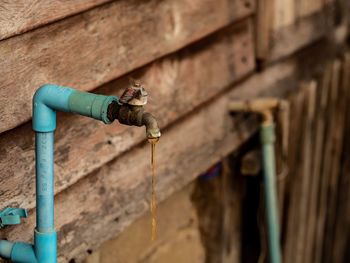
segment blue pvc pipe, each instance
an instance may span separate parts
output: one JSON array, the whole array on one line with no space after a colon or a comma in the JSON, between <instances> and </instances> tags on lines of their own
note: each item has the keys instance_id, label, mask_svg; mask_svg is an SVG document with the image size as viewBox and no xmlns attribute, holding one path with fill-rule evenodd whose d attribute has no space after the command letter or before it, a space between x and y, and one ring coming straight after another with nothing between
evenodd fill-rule
<instances>
[{"instance_id":1,"label":"blue pvc pipe","mask_svg":"<svg viewBox=\"0 0 350 263\"><path fill-rule=\"evenodd\" d=\"M41 87L36 92L33 98L33 128L35 132L36 144L36 210L37 214L36 223L36 228L34 232L34 245L28 244L21 242L16 243L0 240L0 256L10 259L15 262L26 263L57 263L57 235L54 226L54 172L53 168L54 164L53 147L54 142L53 133L56 127L56 110L58 110L75 113L102 121L107 124L113 121L107 118L107 112L109 104L114 101L118 102L117 98L113 96L106 96L77 91L73 89L50 84Z\"/></svg>"},{"instance_id":2,"label":"blue pvc pipe","mask_svg":"<svg viewBox=\"0 0 350 263\"><path fill-rule=\"evenodd\" d=\"M45 233L49 233L53 231L54 227L54 187L53 154L53 132L35 132L36 162L36 228L38 232Z\"/></svg>"},{"instance_id":3,"label":"blue pvc pipe","mask_svg":"<svg viewBox=\"0 0 350 263\"><path fill-rule=\"evenodd\" d=\"M264 188L266 208L268 231L269 250L270 258L272 263L282 263L281 255L281 251L279 237L279 232L278 211L277 204L276 181L275 154L274 149L275 133L274 124L263 124L261 128L260 135L262 146L262 151L264 182Z\"/></svg>"},{"instance_id":4,"label":"blue pvc pipe","mask_svg":"<svg viewBox=\"0 0 350 263\"><path fill-rule=\"evenodd\" d=\"M11 255L14 244L15 243L4 240L0 240L0 255L4 255L2 256L6 258L11 258Z\"/></svg>"},{"instance_id":5,"label":"blue pvc pipe","mask_svg":"<svg viewBox=\"0 0 350 263\"><path fill-rule=\"evenodd\" d=\"M51 231L53 232L47 233L41 233L35 229L34 234L34 250L36 258L38 263L56 263L57 261L57 235L56 230Z\"/></svg>"},{"instance_id":6,"label":"blue pvc pipe","mask_svg":"<svg viewBox=\"0 0 350 263\"><path fill-rule=\"evenodd\" d=\"M33 245L21 242L17 242L14 246L11 255L11 259L13 262L28 263L36 263L41 262L43 261L38 261L34 250Z\"/></svg>"},{"instance_id":7,"label":"blue pvc pipe","mask_svg":"<svg viewBox=\"0 0 350 263\"><path fill-rule=\"evenodd\" d=\"M50 84L40 87L36 92L33 98L33 120L32 122L33 126L33 130L37 132L53 132L56 128L56 110L65 111L69 111L69 98L74 90L70 88Z\"/></svg>"}]
</instances>

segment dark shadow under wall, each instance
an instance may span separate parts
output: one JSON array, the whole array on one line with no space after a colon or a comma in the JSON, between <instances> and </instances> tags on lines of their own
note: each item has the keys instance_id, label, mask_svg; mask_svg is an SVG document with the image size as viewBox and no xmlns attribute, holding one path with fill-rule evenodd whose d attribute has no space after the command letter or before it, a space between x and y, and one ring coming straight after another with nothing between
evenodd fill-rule
<instances>
[{"instance_id":1,"label":"dark shadow under wall","mask_svg":"<svg viewBox=\"0 0 350 263\"><path fill-rule=\"evenodd\" d=\"M218 175L209 179L205 179L201 177L195 182L192 198L193 203L196 209L199 220L199 226L202 242L206 252L206 263L237 262L252 263L258 262L260 251L260 233L258 223L261 178L260 173L254 176L243 176L240 171L240 162L242 157L248 152L259 145L258 139L258 135L252 137L252 138L235 152L222 160L223 165Z\"/></svg>"}]
</instances>

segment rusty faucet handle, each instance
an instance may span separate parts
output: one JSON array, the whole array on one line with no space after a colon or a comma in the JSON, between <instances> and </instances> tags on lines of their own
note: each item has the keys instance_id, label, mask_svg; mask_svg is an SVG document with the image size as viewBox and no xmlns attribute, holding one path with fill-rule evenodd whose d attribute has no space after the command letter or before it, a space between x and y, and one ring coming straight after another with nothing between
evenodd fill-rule
<instances>
[{"instance_id":1,"label":"rusty faucet handle","mask_svg":"<svg viewBox=\"0 0 350 263\"><path fill-rule=\"evenodd\" d=\"M141 82L133 79L130 79L130 86L125 89L119 100L122 104L127 104L137 106L141 106L147 104L147 100L148 94L146 90L144 88Z\"/></svg>"}]
</instances>

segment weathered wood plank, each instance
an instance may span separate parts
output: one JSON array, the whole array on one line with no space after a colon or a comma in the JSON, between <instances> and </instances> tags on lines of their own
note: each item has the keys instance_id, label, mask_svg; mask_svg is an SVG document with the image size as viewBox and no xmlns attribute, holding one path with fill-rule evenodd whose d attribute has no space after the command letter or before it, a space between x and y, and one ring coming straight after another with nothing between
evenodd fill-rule
<instances>
[{"instance_id":1,"label":"weathered wood plank","mask_svg":"<svg viewBox=\"0 0 350 263\"><path fill-rule=\"evenodd\" d=\"M256 16L257 18L256 29L257 27L256 36L257 41L256 48L256 54L257 58L262 60L267 57L270 51L270 42L271 28L274 22L274 8L273 1L269 0L260 0L257 4L257 12Z\"/></svg>"},{"instance_id":2,"label":"weathered wood plank","mask_svg":"<svg viewBox=\"0 0 350 263\"><path fill-rule=\"evenodd\" d=\"M287 56L325 36L330 27L328 17L334 12L334 8L335 3L332 1L325 3L319 0L298 1L282 0L262 0L258 5L257 15L259 23L257 25L257 56L265 65L281 58Z\"/></svg>"},{"instance_id":3,"label":"weathered wood plank","mask_svg":"<svg viewBox=\"0 0 350 263\"><path fill-rule=\"evenodd\" d=\"M274 3L272 4L276 7L273 9L273 13L272 15L274 18L274 22L271 27L270 29L275 30L291 25L296 22L295 21L297 16L297 8L298 2L294 0L268 0Z\"/></svg>"},{"instance_id":4,"label":"weathered wood plank","mask_svg":"<svg viewBox=\"0 0 350 263\"><path fill-rule=\"evenodd\" d=\"M297 6L296 14L296 18L301 17L309 15L313 13L318 12L322 9L325 3L325 1L323 0L297 0L296 8Z\"/></svg>"},{"instance_id":5,"label":"weathered wood plank","mask_svg":"<svg viewBox=\"0 0 350 263\"><path fill-rule=\"evenodd\" d=\"M301 157L298 164L299 169L298 169L300 184L301 182L298 198L299 198L298 207L298 218L296 221L298 225L297 230L295 233L296 237L295 250L295 257L292 259L297 263L302 263L304 258L305 250L305 245L304 241L306 237L307 227L308 229L307 223L309 207L309 199L311 183L312 161L313 135L316 98L316 93L317 85L315 81L309 81L311 82L301 84L301 88L305 94L304 108L305 110L303 114L304 116L302 125L298 128L302 130L302 138L300 150L299 150Z\"/></svg>"},{"instance_id":6,"label":"weathered wood plank","mask_svg":"<svg viewBox=\"0 0 350 263\"><path fill-rule=\"evenodd\" d=\"M113 2L47 26L0 42L1 61L0 66L0 105L7 105L0 108L0 132L13 128L22 123L29 120L31 116L31 100L35 90L43 84L52 83L87 91L148 63L160 57L177 50L237 20L252 14L255 4L254 0L241 1L219 0L197 0L189 2L185 0L151 0L142 2L134 0L123 0Z\"/></svg>"},{"instance_id":7,"label":"weathered wood plank","mask_svg":"<svg viewBox=\"0 0 350 263\"><path fill-rule=\"evenodd\" d=\"M336 217L337 211L337 203L339 191L339 179L341 167L341 161L343 146L344 136L344 132L346 109L349 97L347 93L349 88L348 76L350 67L349 66L349 61L341 61L340 67L338 72L339 76L338 87L338 96L336 108L336 112L333 116L334 124L332 127L335 131L334 133L333 144L331 171L329 175L328 197L327 210L327 218L325 232L325 236L327 237L324 242L324 246L323 259L327 262L333 262L332 257L333 259L333 247L335 242L334 235L338 218ZM327 250L328 247L332 247L332 250Z\"/></svg>"},{"instance_id":8,"label":"weathered wood plank","mask_svg":"<svg viewBox=\"0 0 350 263\"><path fill-rule=\"evenodd\" d=\"M110 0L77 0L73 1L69 0L54 1L50 0L18 0L14 1L8 0L2 0L0 3L0 40L25 32L44 25L89 9L94 7L112 1Z\"/></svg>"},{"instance_id":9,"label":"weathered wood plank","mask_svg":"<svg viewBox=\"0 0 350 263\"><path fill-rule=\"evenodd\" d=\"M317 218L317 211L318 203L317 205L319 190L321 169L322 167L322 158L324 146L325 130L326 125L327 107L328 97L330 85L331 75L331 68L329 64L325 68L324 74L321 81L319 85L317 97L317 106L315 122L315 127L313 153L313 168L310 174L311 178L311 184L309 190L310 194L309 196L310 200L309 209L309 215L306 223L308 227L307 226L305 241L305 249L304 262L313 262L313 250L315 242L315 233Z\"/></svg>"},{"instance_id":10,"label":"weathered wood plank","mask_svg":"<svg viewBox=\"0 0 350 263\"><path fill-rule=\"evenodd\" d=\"M337 115L338 107L339 86L340 70L341 65L339 60L335 60L332 65L332 74L328 99L328 110L326 118L327 122L326 131L325 143L323 156L322 163L322 169L320 183L318 205L318 218L316 227L315 240L315 245L314 262L320 262L324 254L324 247L325 227L327 214L328 196L328 192L330 181L330 175L332 171L332 157L336 147L336 145L334 142L336 134L336 130L334 129L336 122L335 116Z\"/></svg>"},{"instance_id":11,"label":"weathered wood plank","mask_svg":"<svg viewBox=\"0 0 350 263\"><path fill-rule=\"evenodd\" d=\"M291 54L304 47L320 39L325 36L328 28L324 16L324 12L318 12L309 16L303 17L299 19L297 23L281 28L277 31L271 34L270 45L272 47L267 57L265 57L267 60L272 61Z\"/></svg>"},{"instance_id":12,"label":"weathered wood plank","mask_svg":"<svg viewBox=\"0 0 350 263\"><path fill-rule=\"evenodd\" d=\"M72 258L79 260L87 255L87 249L95 249L103 242L117 234L138 217L149 209L150 193L150 144L142 144L115 159L82 179L55 197L55 217L58 230L59 262L65 262ZM288 78L295 67L289 63L273 67L262 73L257 74L235 87L228 90L207 103L205 107L201 107L167 129L163 131L163 135L156 147L156 189L158 201L163 200L172 193L187 184L210 165L216 162L240 145L242 141L256 131L258 124L250 119L240 121L240 131L234 129L234 122L227 110L228 103L233 99L250 99L257 96L272 95L276 96L284 94L290 87L290 81L281 83L282 79ZM5 237L11 240L31 240L35 217L34 211L31 211L29 219L25 220L23 224L5 229L1 233L1 238Z\"/></svg>"},{"instance_id":13,"label":"weathered wood plank","mask_svg":"<svg viewBox=\"0 0 350 263\"><path fill-rule=\"evenodd\" d=\"M290 138L288 154L288 166L289 170L287 179L287 184L286 188L288 191L288 213L286 218L283 249L283 261L287 263L294 262L296 246L298 226L298 208L301 184L301 176L299 171L299 167L301 156L299 153L299 142L302 141L303 136L301 127L303 122L305 93L299 91L290 98L291 109L290 112L290 134L294 134Z\"/></svg>"},{"instance_id":14,"label":"weathered wood plank","mask_svg":"<svg viewBox=\"0 0 350 263\"><path fill-rule=\"evenodd\" d=\"M340 173L340 181L338 191L337 209L335 214L333 216L337 219L336 221L334 233L334 242L332 245L332 262L345 262L349 261L349 247L350 225L350 211L349 207L350 199L350 178L349 174L350 168L349 156L350 148L350 140L344 139L343 151L341 161L342 161L342 165ZM347 101L350 100L349 84L350 82L350 53L347 53L345 57L344 70L344 81L343 85L347 88ZM345 133L346 135L350 134L350 108L348 103L346 107L345 122Z\"/></svg>"},{"instance_id":15,"label":"weathered wood plank","mask_svg":"<svg viewBox=\"0 0 350 263\"><path fill-rule=\"evenodd\" d=\"M133 76L143 80L150 95L150 102L146 107L159 119L161 127L164 127L192 110L200 104L211 99L232 83L242 78L254 70L254 48L253 31L251 20L246 20L229 27L198 43L132 73ZM129 127L117 124L107 125L88 118L60 112L57 117L58 122L55 134L55 189L56 193L61 191L81 178L145 139L144 128ZM35 185L33 180L35 175L34 158L34 136L29 123L12 131L0 136L0 144L3 150L0 159L1 181L7 184L0 184L1 197L0 208L10 204L30 208L35 206L34 189ZM128 83L128 75L109 84L98 90L98 93L113 95L119 95Z\"/></svg>"}]
</instances>

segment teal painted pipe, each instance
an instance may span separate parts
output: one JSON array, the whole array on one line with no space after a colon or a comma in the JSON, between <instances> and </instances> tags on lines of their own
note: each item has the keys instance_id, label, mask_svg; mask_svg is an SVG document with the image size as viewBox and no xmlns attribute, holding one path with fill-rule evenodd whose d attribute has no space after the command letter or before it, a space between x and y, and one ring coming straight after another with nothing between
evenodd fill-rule
<instances>
[{"instance_id":1,"label":"teal painted pipe","mask_svg":"<svg viewBox=\"0 0 350 263\"><path fill-rule=\"evenodd\" d=\"M51 233L54 229L54 187L53 164L53 132L36 132L35 135L36 159L36 216L36 228L39 232L46 233Z\"/></svg>"},{"instance_id":2,"label":"teal painted pipe","mask_svg":"<svg viewBox=\"0 0 350 263\"><path fill-rule=\"evenodd\" d=\"M41 87L36 92L33 99L33 128L36 133L36 210L37 214L36 223L36 228L34 231L34 245L28 244L21 242L16 243L0 240L0 256L10 259L15 262L26 263L57 263L57 235L54 226L54 192L53 153L53 133L56 127L56 110L58 110L75 113L102 121L107 124L111 123L112 121L107 118L107 111L109 104L114 101L118 102L118 97L98 95L85 92L77 91L73 89L50 84Z\"/></svg>"},{"instance_id":3,"label":"teal painted pipe","mask_svg":"<svg viewBox=\"0 0 350 263\"><path fill-rule=\"evenodd\" d=\"M275 154L274 150L275 134L275 129L274 124L271 123L267 124L262 124L260 132L260 138L262 145L262 159L263 163L264 185L266 208L268 231L268 235L270 258L272 263L278 263L282 262L279 235L278 211L277 204L276 181Z\"/></svg>"},{"instance_id":4,"label":"teal painted pipe","mask_svg":"<svg viewBox=\"0 0 350 263\"><path fill-rule=\"evenodd\" d=\"M14 244L15 243L4 240L0 240L0 255L4 255L2 256L6 258L11 258L11 255Z\"/></svg>"},{"instance_id":5,"label":"teal painted pipe","mask_svg":"<svg viewBox=\"0 0 350 263\"><path fill-rule=\"evenodd\" d=\"M79 91L69 88L50 84L41 87L36 92L33 99L33 129L37 132L51 132L55 130L56 126L56 116L55 111L57 110L75 113L102 121L108 125L112 122L107 117L107 113L108 105L113 101L118 101L117 97L113 96L108 96L98 95Z\"/></svg>"}]
</instances>

